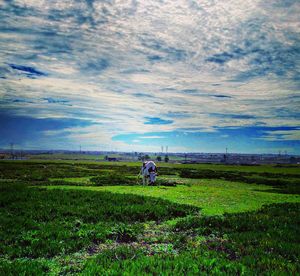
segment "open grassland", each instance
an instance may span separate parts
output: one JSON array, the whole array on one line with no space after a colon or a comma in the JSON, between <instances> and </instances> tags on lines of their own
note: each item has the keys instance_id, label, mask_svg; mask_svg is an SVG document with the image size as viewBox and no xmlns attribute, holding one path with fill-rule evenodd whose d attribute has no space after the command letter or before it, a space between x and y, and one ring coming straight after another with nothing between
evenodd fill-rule
<instances>
[{"instance_id":1,"label":"open grassland","mask_svg":"<svg viewBox=\"0 0 300 276\"><path fill-rule=\"evenodd\" d=\"M89 160L93 161L100 160L104 161L104 155L100 155L84 154L76 153L78 154L71 154L59 153L56 153L52 154L40 154L28 155L27 157L32 160L82 160L84 161Z\"/></svg>"},{"instance_id":2,"label":"open grassland","mask_svg":"<svg viewBox=\"0 0 300 276\"><path fill-rule=\"evenodd\" d=\"M133 159L137 160L137 157L132 155L133 156L127 155L125 156L121 154L117 153L108 153L107 155L103 154L78 153L47 153L43 154L32 154L26 155L27 158L31 160L37 160L41 161L46 160L52 161L51 160L60 160L68 161L66 160L87 161L105 161L105 156L112 158L123 159L121 158ZM176 156L171 156L172 161L182 161L186 158L182 157ZM149 155L150 159L155 160L157 159L157 155Z\"/></svg>"},{"instance_id":3,"label":"open grassland","mask_svg":"<svg viewBox=\"0 0 300 276\"><path fill-rule=\"evenodd\" d=\"M187 185L176 185L176 187L160 186L156 187L130 186L87 186L89 187L81 186L52 186L48 189L85 190L94 191L106 191L123 194L133 194L160 198L168 200L172 202L183 204L189 204L195 206L200 207L203 214L208 215L220 215L226 213L234 213L252 210L257 210L265 204L289 202L300 202L300 196L282 193L278 193L277 190L265 185L249 184L219 180L208 179L200 180L196 180L180 180Z\"/></svg>"},{"instance_id":4,"label":"open grassland","mask_svg":"<svg viewBox=\"0 0 300 276\"><path fill-rule=\"evenodd\" d=\"M255 173L262 173L266 172L270 173L287 174L296 174L300 175L300 165L236 165L214 164L174 164L162 162L156 162L160 168L181 169L187 168L185 169L207 170L205 169L216 171L250 172ZM95 165L97 168L106 167L117 167L121 166L132 167L140 167L142 162L116 162L85 160L61 160L33 159L28 161L17 161L18 163L23 164L41 164L39 165L48 164L63 164L75 166L79 166L81 164L87 167ZM16 163L16 161L1 161L2 165L6 163Z\"/></svg>"},{"instance_id":5,"label":"open grassland","mask_svg":"<svg viewBox=\"0 0 300 276\"><path fill-rule=\"evenodd\" d=\"M0 273L10 275L40 275L44 274L61 275L75 274L92 275L161 275L238 274L247 275L256 274L299 274L300 241L299 237L300 229L300 174L299 167L200 165L173 165L161 163L159 167L159 186L141 187L137 178L140 164L136 163L74 162L58 162L34 161L32 162L0 162L0 216Z\"/></svg>"}]
</instances>

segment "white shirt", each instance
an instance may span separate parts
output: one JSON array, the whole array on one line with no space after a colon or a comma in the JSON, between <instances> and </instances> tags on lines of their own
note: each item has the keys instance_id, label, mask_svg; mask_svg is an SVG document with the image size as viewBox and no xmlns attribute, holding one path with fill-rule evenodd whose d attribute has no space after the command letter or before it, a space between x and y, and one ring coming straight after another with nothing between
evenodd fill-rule
<instances>
[{"instance_id":1,"label":"white shirt","mask_svg":"<svg viewBox=\"0 0 300 276\"><path fill-rule=\"evenodd\" d=\"M141 171L142 175L149 175L149 169L153 171L155 171L156 167L156 165L153 161L150 161L146 162L145 166L146 167L142 166Z\"/></svg>"}]
</instances>

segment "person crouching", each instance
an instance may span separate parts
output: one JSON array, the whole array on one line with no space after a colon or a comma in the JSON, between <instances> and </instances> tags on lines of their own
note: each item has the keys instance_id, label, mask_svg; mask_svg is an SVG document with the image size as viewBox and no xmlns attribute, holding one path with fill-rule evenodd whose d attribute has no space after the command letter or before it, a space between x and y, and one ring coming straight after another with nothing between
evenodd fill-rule
<instances>
[{"instance_id":1,"label":"person crouching","mask_svg":"<svg viewBox=\"0 0 300 276\"><path fill-rule=\"evenodd\" d=\"M143 180L143 186L148 185L149 181L150 183L150 185L154 185L154 184L156 180L157 170L156 164L152 161L143 162L143 164L141 169L141 173Z\"/></svg>"}]
</instances>

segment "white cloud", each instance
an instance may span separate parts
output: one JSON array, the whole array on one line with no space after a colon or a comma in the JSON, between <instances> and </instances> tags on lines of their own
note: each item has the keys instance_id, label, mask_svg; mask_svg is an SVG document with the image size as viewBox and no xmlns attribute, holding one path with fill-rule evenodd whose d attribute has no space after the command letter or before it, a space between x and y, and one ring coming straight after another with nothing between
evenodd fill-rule
<instances>
[{"instance_id":1,"label":"white cloud","mask_svg":"<svg viewBox=\"0 0 300 276\"><path fill-rule=\"evenodd\" d=\"M140 139L160 139L167 138L165 136L139 136Z\"/></svg>"},{"instance_id":2,"label":"white cloud","mask_svg":"<svg viewBox=\"0 0 300 276\"><path fill-rule=\"evenodd\" d=\"M300 141L300 129L295 129L297 130L281 130L267 131L265 135L259 139L270 141L290 141L288 140L296 141Z\"/></svg>"},{"instance_id":3,"label":"white cloud","mask_svg":"<svg viewBox=\"0 0 300 276\"><path fill-rule=\"evenodd\" d=\"M290 6L279 5L275 0L268 4L257 0L214 1L170 0L161 2L153 1L116 1L113 5L109 2L50 1L14 1L20 12L14 12L14 7L9 2L1 3L3 22L0 26L5 27L6 31L0 31L0 58L6 62L0 69L3 76L0 96L6 99L20 97L33 100L25 102L8 101L0 108L14 110L18 114L40 118L71 118L84 119L100 124L92 128L86 128L83 133L74 128L69 135L70 139L87 141L95 145L100 142L110 147L112 137L117 134L163 132L185 129L189 131L216 131L215 127L253 126L259 124L267 126L300 126L297 114L299 105L297 73L300 69L293 61L297 58L296 50L300 47L297 38L300 23L298 17L300 6L296 1ZM28 78L21 71L13 70L8 64L18 64L31 67L46 73L45 77ZM145 117L156 117L173 120L173 124L159 125L144 124ZM68 101L68 105L43 102L44 97L60 98ZM277 133L276 139L293 140L296 136L285 133ZM231 115L249 115L245 117L213 116L212 113ZM187 116L168 118L170 113L183 113ZM158 139L164 136L151 136L151 140ZM183 90L195 90L190 95ZM49 131L46 135L51 136L56 133ZM139 139L150 139L145 135ZM267 135L269 140L276 136Z\"/></svg>"}]
</instances>

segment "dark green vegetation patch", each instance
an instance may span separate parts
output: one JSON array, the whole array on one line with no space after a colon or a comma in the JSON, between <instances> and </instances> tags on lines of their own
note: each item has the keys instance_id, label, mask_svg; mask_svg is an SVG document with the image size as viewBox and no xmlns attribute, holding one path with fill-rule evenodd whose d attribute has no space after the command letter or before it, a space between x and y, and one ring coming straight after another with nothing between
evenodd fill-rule
<instances>
[{"instance_id":1,"label":"dark green vegetation patch","mask_svg":"<svg viewBox=\"0 0 300 276\"><path fill-rule=\"evenodd\" d=\"M174 244L173 252L163 251L155 255L146 248L135 249L131 247L121 247L112 251L106 251L86 263L84 273L91 274L97 273L101 275L105 274L112 275L124 273L128 275L140 275L146 273L156 276L158 271L163 271L164 275L197 275L201 274L260 275L264 273L294 275L300 272L299 260L300 256L300 240L299 236L300 226L300 204L274 204L263 208L256 212L207 217L191 216L178 222L168 233L164 232L160 238L167 244Z\"/></svg>"},{"instance_id":2,"label":"dark green vegetation patch","mask_svg":"<svg viewBox=\"0 0 300 276\"><path fill-rule=\"evenodd\" d=\"M125 176L125 175L118 172L104 172L104 173L98 176L94 177L93 176L90 180L93 185L98 186L106 186L125 185L137 185L138 180L137 179L137 178Z\"/></svg>"},{"instance_id":3,"label":"dark green vegetation patch","mask_svg":"<svg viewBox=\"0 0 300 276\"><path fill-rule=\"evenodd\" d=\"M79 178L84 177L89 178L89 185L93 186L136 185L141 184L141 179L137 177L140 170L140 166L115 165L99 163L101 164L64 163L46 162L41 163L33 162L26 162L22 161L18 162L11 162L8 161L4 162L0 162L0 179L11 180L19 180L26 181L32 185L74 185L76 186L87 185L83 182L68 181L66 184L65 178ZM160 174L165 175L176 174L177 171L171 168L162 167L160 170ZM174 186L176 185L166 181L159 180L158 185Z\"/></svg>"},{"instance_id":4,"label":"dark green vegetation patch","mask_svg":"<svg viewBox=\"0 0 300 276\"><path fill-rule=\"evenodd\" d=\"M138 184L136 177L140 166L107 164L36 162L0 162L0 275L41 275L45 274L60 275L76 274L91 275L213 275L227 274L234 275L263 275L267 274L296 275L300 273L299 259L300 255L300 203L286 203L264 206L261 210L217 216L204 216L199 213L199 208L186 205L179 205L163 199L130 194L116 194L98 190L108 188L120 191L133 190L142 193L146 191L167 192L183 202L201 202L204 198L209 206L213 209L211 197L218 198L218 193L224 193L225 201L220 200L220 205L229 201L233 204L241 189L248 189L252 183L268 184L271 189L262 191L275 198L276 193L292 193L296 195L285 195L284 201L290 197L297 201L299 191L299 175L294 167L290 169L271 167L244 168L240 166L235 169L225 166L189 167L169 165L159 169L158 185L178 187L128 187ZM226 190L227 182L219 179L232 180L238 189ZM209 190L214 181L196 181L204 178L217 179L217 189ZM92 186L116 186L121 185L125 187L67 187L69 185ZM265 197L259 197L258 203L264 203ZM191 189L202 185L205 189L195 190ZM48 185L58 185L63 187L44 187ZM188 177L196 180L188 182Z\"/></svg>"},{"instance_id":5,"label":"dark green vegetation patch","mask_svg":"<svg viewBox=\"0 0 300 276\"><path fill-rule=\"evenodd\" d=\"M179 171L179 175L184 178L201 179L222 179L230 181L241 182L252 184L252 183L259 184L269 185L274 187L271 192L275 191L278 192L290 194L300 194L300 174L284 173L285 174L262 172L251 172L237 171L214 170L202 169L200 170L184 168Z\"/></svg>"},{"instance_id":6,"label":"dark green vegetation patch","mask_svg":"<svg viewBox=\"0 0 300 276\"><path fill-rule=\"evenodd\" d=\"M118 185L138 185L142 182L136 177L141 167L138 165L119 165L107 163L92 163L52 162L28 162L24 161L16 162L0 162L0 179L29 181L31 185L78 185L87 185L85 182L66 182L63 178L76 178L85 177L90 179L88 185L99 186ZM200 165L196 168L193 166L184 165L174 166L170 165L169 167L163 166L159 166L159 176L180 176L181 178L198 179L222 179L228 181L261 184L272 186L269 191L274 192L290 194L300 194L300 166L294 166L289 167L285 166L271 166L267 167L261 166L235 166L237 167L220 165ZM167 186L176 186L177 183L164 180L159 177L157 183L158 185Z\"/></svg>"},{"instance_id":7,"label":"dark green vegetation patch","mask_svg":"<svg viewBox=\"0 0 300 276\"><path fill-rule=\"evenodd\" d=\"M0 254L10 259L25 257L29 258L48 257L75 252L87 247L92 243L106 242L107 238L123 242L134 240L138 234L144 230L141 222L150 221L160 221L183 216L198 211L198 208L176 204L156 198L149 198L140 196L115 194L107 192L76 191L68 190L48 190L40 188L31 188L21 184L7 183L1 183L0 205L1 203Z\"/></svg>"}]
</instances>

